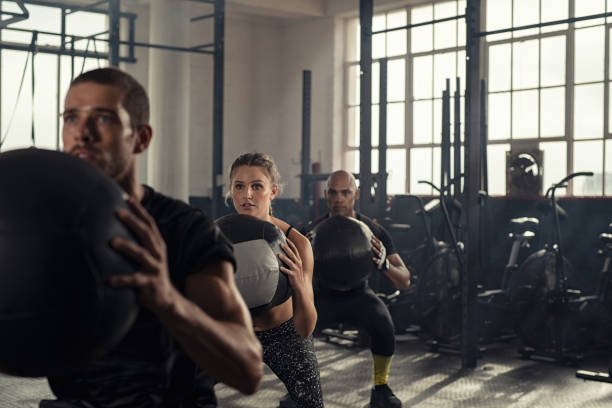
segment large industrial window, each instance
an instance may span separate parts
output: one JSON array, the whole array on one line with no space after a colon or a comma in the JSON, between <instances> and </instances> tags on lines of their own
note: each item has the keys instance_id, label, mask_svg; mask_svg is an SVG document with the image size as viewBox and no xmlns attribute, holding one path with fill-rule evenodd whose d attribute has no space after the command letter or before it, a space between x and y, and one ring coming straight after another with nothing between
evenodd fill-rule
<instances>
[{"instance_id":1,"label":"large industrial window","mask_svg":"<svg viewBox=\"0 0 612 408\"><path fill-rule=\"evenodd\" d=\"M30 15L27 20L11 24L0 31L0 36L3 46L0 51L1 83L0 151L32 146L54 149L61 148L61 126L60 113L63 107L63 100L71 79L83 71L108 65L107 60L103 59L63 56L36 52L33 59L31 52L7 49L12 45L31 46L33 35L20 29L57 33L61 33L61 8L27 4L27 8ZM106 32L108 24L106 15L83 11L79 11L66 15L66 33L74 36L87 37ZM74 49L92 52L106 52L108 48L107 42L96 41L92 37L74 42ZM40 47L47 45L56 47L60 45L61 37L39 33L35 46ZM21 11L13 1L1 1L2 10L13 12ZM34 60L33 81L32 78L32 59ZM107 38L105 33L95 38ZM66 48L73 47L69 43Z\"/></svg>"},{"instance_id":2,"label":"large industrial window","mask_svg":"<svg viewBox=\"0 0 612 408\"><path fill-rule=\"evenodd\" d=\"M379 58L388 58L387 121L387 133L388 193L395 194L409 192L427 194L433 192L429 186L417 183L420 179L440 181L441 103L442 93L446 86L446 78L450 79L451 96L455 91L456 77L460 78L462 91L464 89L465 73L465 24L463 18L420 27L409 30L404 29L381 34L375 34L372 39L372 55L373 59L372 76L372 143L373 147L372 172L378 172L378 125ZM359 171L359 43L360 29L358 19L353 19L347 23L347 89L345 168ZM388 29L463 14L466 4L464 0L457 0L401 9L374 15L372 31ZM455 111L451 100L451 112ZM460 101L463 107L463 94Z\"/></svg>"},{"instance_id":3,"label":"large industrial window","mask_svg":"<svg viewBox=\"0 0 612 408\"><path fill-rule=\"evenodd\" d=\"M574 195L612 195L612 172L610 158L610 106L609 91L610 69L609 41L612 19L590 19L573 23L548 26L487 37L488 66L489 152L491 193L505 194L505 171L501 166L506 150L531 145L543 151L543 185L547 187L570 172L581 171L592 171L595 177L575 179L569 192ZM490 30L541 23L604 13L612 10L612 0L583 1L571 0L488 0L486 6L486 29Z\"/></svg>"},{"instance_id":4,"label":"large industrial window","mask_svg":"<svg viewBox=\"0 0 612 408\"><path fill-rule=\"evenodd\" d=\"M488 93L488 170L490 195L506 194L506 151L537 148L543 152L543 189L573 171L593 171L595 177L575 179L569 193L575 195L612 195L612 102L609 88L612 74L611 54L612 19L600 18L488 36L484 43L485 74ZM390 194L409 192L419 194L431 193L430 188L416 182L423 178L437 183L440 178L441 98L446 78L450 78L451 96L455 90L455 77L461 77L461 93L465 87L465 25L463 19L379 35L373 38L373 147L377 144L377 57L389 57L388 158L390 176L388 190ZM612 0L487 0L483 2L486 31L529 25L603 13L612 11ZM356 19L347 24L347 68L346 167L358 171L359 117L359 27ZM375 15L373 30L433 20L464 13L466 1L441 1ZM377 171L377 152L373 151L373 172ZM460 109L464 115L463 96Z\"/></svg>"}]
</instances>

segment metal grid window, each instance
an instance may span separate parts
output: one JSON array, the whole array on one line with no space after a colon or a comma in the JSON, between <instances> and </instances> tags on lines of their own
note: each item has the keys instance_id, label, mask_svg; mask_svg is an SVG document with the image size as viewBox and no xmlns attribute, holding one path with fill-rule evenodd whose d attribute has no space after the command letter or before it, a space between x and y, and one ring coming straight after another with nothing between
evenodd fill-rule
<instances>
[{"instance_id":1,"label":"metal grid window","mask_svg":"<svg viewBox=\"0 0 612 408\"><path fill-rule=\"evenodd\" d=\"M455 92L456 77L460 77L462 93L465 85L465 24L463 18L417 27L410 30L405 29L372 35L372 172L378 172L378 155L379 65L378 60L386 57L388 61L387 112L387 159L389 176L387 186L389 194L402 194L407 191L418 194L432 194L431 187L416 182L422 179L436 181L440 180L441 140L441 119L442 93L446 86L446 78L450 79L451 96ZM347 22L346 89L346 130L344 168L359 172L359 40L360 30L358 18ZM455 0L404 8L374 15L372 28L374 32L463 14L466 6L465 0ZM451 112L454 112L453 101L451 97ZM463 112L464 98L462 94L461 103Z\"/></svg>"},{"instance_id":2,"label":"metal grid window","mask_svg":"<svg viewBox=\"0 0 612 408\"><path fill-rule=\"evenodd\" d=\"M503 196L506 192L506 152L512 149L537 148L543 151L543 184L545 188L568 173L578 171L594 171L595 177L575 179L566 193L577 195L612 195L612 134L610 130L612 107L610 88L612 74L611 53L612 17L606 17L492 35L485 38L485 73L488 90L488 169L490 194ZM378 82L376 60L385 56L389 58L389 67L395 60L403 60L404 75L389 73L389 94L396 91L396 100L389 99L389 117L387 125L389 134L389 194L404 193L428 194L433 192L426 186L416 183L420 178L438 182L440 166L441 96L446 77L451 79L451 96L454 91L456 75L461 78L461 91L465 86L465 27L463 18L459 20L424 26L373 37L373 100L372 123L373 147L377 145ZM487 0L483 2L486 31L529 25L612 12L612 0ZM357 19L347 23L347 104L345 156L345 167L358 172L359 116L359 28ZM375 15L373 31L463 14L466 1L439 1ZM404 116L393 118L392 104L404 104ZM373 172L377 172L377 153L374 149L372 160ZM398 88L403 88L406 97L399 101ZM393 135L398 129L403 131L403 140Z\"/></svg>"},{"instance_id":3,"label":"metal grid window","mask_svg":"<svg viewBox=\"0 0 612 408\"><path fill-rule=\"evenodd\" d=\"M505 152L512 148L531 145L543 151L543 183L545 188L572 171L593 171L595 177L575 179L568 192L574 195L612 195L611 143L609 125L611 115L609 95L610 77L610 34L612 20L600 18L488 36L486 44L488 71L489 176L492 194L505 194L505 171L503 167ZM579 1L575 0L486 0L486 31L593 15L612 11L612 0Z\"/></svg>"},{"instance_id":4,"label":"metal grid window","mask_svg":"<svg viewBox=\"0 0 612 408\"><path fill-rule=\"evenodd\" d=\"M63 97L67 92L71 79L80 73L95 68L108 66L107 59L86 58L75 56L73 65L72 57L38 53L34 56L34 93L32 93L32 57L30 52L2 48L0 52L0 99L1 103L0 132L2 143L0 147L2 151L32 146L53 149L61 149L61 122L59 114L63 106ZM28 3L29 19L11 24L0 31L0 40L6 44L31 45L32 34L21 30L33 30L59 33L61 29L61 8ZM103 14L84 11L77 11L66 15L66 32L71 35L83 37L91 36L108 31L108 18ZM95 53L108 51L108 43L101 41L96 42L92 39L85 39L74 42L74 49ZM60 46L60 36L40 33L37 38L37 46ZM13 1L2 1L0 5L4 11L18 12L19 8ZM35 144L31 137L32 125L35 130ZM96 38L109 38L106 33Z\"/></svg>"}]
</instances>

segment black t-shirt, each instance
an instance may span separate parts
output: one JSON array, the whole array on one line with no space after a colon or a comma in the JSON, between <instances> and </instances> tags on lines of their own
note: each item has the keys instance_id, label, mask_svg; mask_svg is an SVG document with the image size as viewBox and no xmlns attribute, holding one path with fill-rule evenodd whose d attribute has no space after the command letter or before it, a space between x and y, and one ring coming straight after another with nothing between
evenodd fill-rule
<instances>
[{"instance_id":1,"label":"black t-shirt","mask_svg":"<svg viewBox=\"0 0 612 408\"><path fill-rule=\"evenodd\" d=\"M374 235L382 242L386 249L386 255L396 254L396 250L392 239L390 235L385 228L370 218L356 211L356 219L361 221L365 223L370 229ZM328 213L323 216L319 217L318 219L314 220L307 225L304 231L306 236L310 230L311 231L320 223L331 216Z\"/></svg>"},{"instance_id":2,"label":"black t-shirt","mask_svg":"<svg viewBox=\"0 0 612 408\"><path fill-rule=\"evenodd\" d=\"M177 395L176 387L179 383L183 392L196 373L195 365L188 360L162 324L148 309L141 307L135 323L123 340L101 359L92 363L74 375L61 377L49 377L49 383L54 393L59 399L76 400L85 400L97 408L109 407L144 408L180 406L176 401ZM203 269L206 265L223 259L235 263L231 245L212 220L202 212L182 202L155 192L151 187L146 186L142 204L154 219L167 246L167 258L171 282L183 294L187 276Z\"/></svg>"}]
</instances>

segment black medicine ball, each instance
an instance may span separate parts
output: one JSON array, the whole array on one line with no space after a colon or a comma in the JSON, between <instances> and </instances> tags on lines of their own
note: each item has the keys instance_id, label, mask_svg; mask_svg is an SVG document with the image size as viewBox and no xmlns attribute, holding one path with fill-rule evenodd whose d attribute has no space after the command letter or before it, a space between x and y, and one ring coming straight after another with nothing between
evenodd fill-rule
<instances>
[{"instance_id":1,"label":"black medicine ball","mask_svg":"<svg viewBox=\"0 0 612 408\"><path fill-rule=\"evenodd\" d=\"M271 223L249 215L231 214L221 218L216 221L221 230L233 244L237 267L235 278L237 286L251 313L254 317L284 302L291 297L292 293L288 278L279 268L284 265L277 256L284 252L280 245L287 242L285 236L279 228Z\"/></svg>"},{"instance_id":2,"label":"black medicine ball","mask_svg":"<svg viewBox=\"0 0 612 408\"><path fill-rule=\"evenodd\" d=\"M62 374L86 362L101 356L124 336L132 325L138 310L134 290L112 288L105 283L111 275L133 273L135 266L111 248L109 242L115 236L130 237L131 235L116 216L117 209L127 207L119 187L90 164L64 153L38 149L22 149L0 154L0 371L14 375L35 377Z\"/></svg>"},{"instance_id":3,"label":"black medicine ball","mask_svg":"<svg viewBox=\"0 0 612 408\"><path fill-rule=\"evenodd\" d=\"M312 232L312 244L314 256L314 274L320 287L343 291L351 290L363 284L377 267L372 260L373 256L371 240L374 234L365 223L354 218L337 215L328 218L316 225Z\"/></svg>"}]
</instances>

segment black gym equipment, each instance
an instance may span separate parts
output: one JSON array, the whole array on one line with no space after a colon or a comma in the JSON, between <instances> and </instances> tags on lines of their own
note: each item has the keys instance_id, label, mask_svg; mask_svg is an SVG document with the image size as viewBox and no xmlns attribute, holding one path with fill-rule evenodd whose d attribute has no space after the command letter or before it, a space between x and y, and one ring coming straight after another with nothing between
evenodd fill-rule
<instances>
[{"instance_id":1,"label":"black gym equipment","mask_svg":"<svg viewBox=\"0 0 612 408\"><path fill-rule=\"evenodd\" d=\"M448 199L445 195L445 191L454 184L454 178L442 189L427 181L418 181L428 184L439 193L439 198L425 206L419 197L415 197L419 203L420 208L419 212L426 231L426 241L423 253L429 260L425 269L420 272L417 285L417 312L420 326L426 336L430 337L430 345L435 351L439 348L454 350L453 344L458 344L461 333L461 297L460 282L463 265L462 243L457 240L455 229L449 215L447 204ZM430 211L439 205L442 213L451 243L437 240L434 236L431 227ZM461 178L461 174L455 178Z\"/></svg>"},{"instance_id":2,"label":"black gym equipment","mask_svg":"<svg viewBox=\"0 0 612 408\"><path fill-rule=\"evenodd\" d=\"M220 218L216 222L222 231L233 244L237 267L235 278L236 284L250 311L252 316L257 316L282 303L291 297L292 291L286 274L281 271L280 267L284 265L279 258L279 254L284 254L281 244L286 242L285 236L279 228L270 222L249 215L237 214L231 214Z\"/></svg>"},{"instance_id":3,"label":"black gym equipment","mask_svg":"<svg viewBox=\"0 0 612 408\"><path fill-rule=\"evenodd\" d=\"M562 363L575 363L582 357L581 353L589 343L588 327L584 322L584 314L583 310L588 302L593 300L593 296L582 296L582 291L579 287L573 267L564 255L564 251L561 244L560 214L555 193L558 188L565 188L569 180L579 176L592 176L591 172L577 172L569 175L549 188L546 193L546 198L550 198L552 237L542 249L530 255L510 278L509 284L510 302L515 314L515 330L522 343L519 351L523 358L536 357L547 359Z\"/></svg>"},{"instance_id":4,"label":"black gym equipment","mask_svg":"<svg viewBox=\"0 0 612 408\"><path fill-rule=\"evenodd\" d=\"M461 253L462 249L455 236L454 229L445 203L449 199L444 197L440 189L427 182L440 193L440 198L424 205L419 197L413 196L419 203L421 216L426 233L426 240L421 249L422 254L430 261L420 274L416 285L418 296L417 306L421 326L424 332L431 337L430 346L436 350L441 348L447 351L457 351L461 333L461 323L460 314L461 294L460 281L462 270ZM476 314L479 318L476 330L480 346L511 335L511 309L509 299L509 279L518 267L518 261L521 248L530 248L530 242L537 234L539 219L523 217L510 220L511 231L508 236L513 242L507 263L502 274L499 286L493 289L485 290L479 285ZM442 211L453 245L435 239L431 227L431 210L439 207Z\"/></svg>"},{"instance_id":5,"label":"black gym equipment","mask_svg":"<svg viewBox=\"0 0 612 408\"><path fill-rule=\"evenodd\" d=\"M371 240L374 234L365 223L356 219L339 215L335 215L324 220L313 229L311 235L311 243L313 248L315 277L317 285L325 288L343 291L353 289L365 283L372 272L377 269L372 259L373 255Z\"/></svg>"},{"instance_id":6,"label":"black gym equipment","mask_svg":"<svg viewBox=\"0 0 612 408\"><path fill-rule=\"evenodd\" d=\"M110 240L115 236L134 239L115 214L119 208L127 208L121 189L96 168L82 160L64 153L30 148L0 154L0 280L0 371L14 375L34 377L61 374L102 355L127 333L138 312L135 292L130 289L111 288L107 283L109 276L134 273L136 266L110 247Z\"/></svg>"},{"instance_id":7,"label":"black gym equipment","mask_svg":"<svg viewBox=\"0 0 612 408\"><path fill-rule=\"evenodd\" d=\"M611 278L612 260L612 222L608 227L608 233L603 233L599 235L602 247L599 253L604 256L603 266L600 275L600 279L596 295L599 303L605 307L610 315L612 312L612 292L610 292L612 284ZM576 377L584 379L612 383L612 357L610 357L607 372L596 372L585 370L577 370ZM610 346L611 333L608 330L608 346Z\"/></svg>"}]
</instances>

